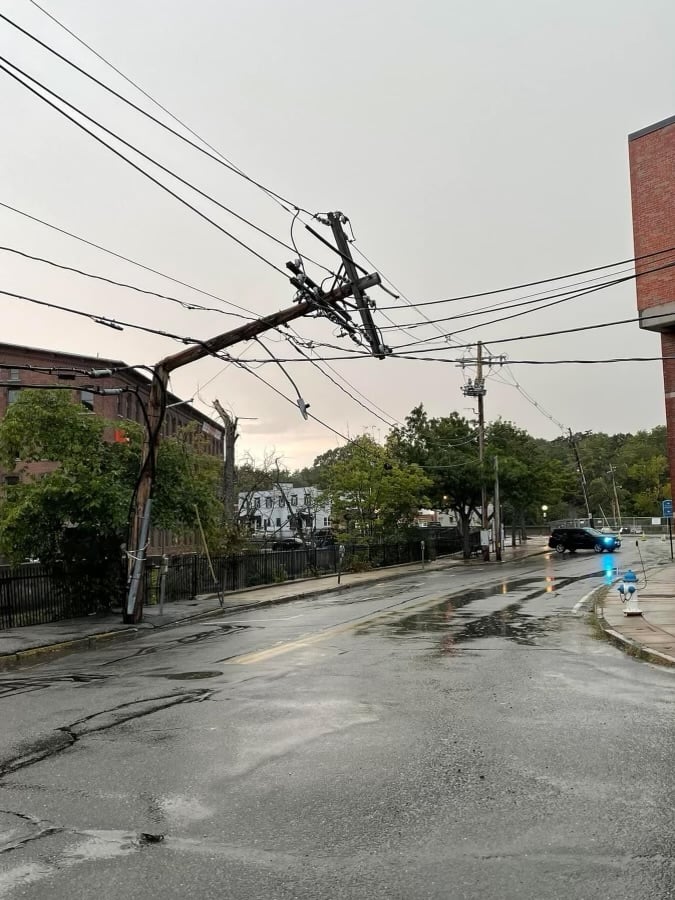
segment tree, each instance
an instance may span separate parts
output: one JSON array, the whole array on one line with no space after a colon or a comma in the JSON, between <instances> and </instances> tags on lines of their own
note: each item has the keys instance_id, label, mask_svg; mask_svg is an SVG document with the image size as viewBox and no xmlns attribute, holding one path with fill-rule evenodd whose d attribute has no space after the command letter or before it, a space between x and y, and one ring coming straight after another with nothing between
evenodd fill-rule
<instances>
[{"instance_id":1,"label":"tree","mask_svg":"<svg viewBox=\"0 0 675 900\"><path fill-rule=\"evenodd\" d=\"M498 419L488 426L486 447L487 477L492 469L495 456L499 456L500 491L505 511L512 522L512 543L515 544L516 529L519 522L524 536L525 518L535 519L542 503L552 507L559 503L564 495L575 488L573 475L565 464L547 453L545 447L526 431L503 419Z\"/></svg>"},{"instance_id":2,"label":"tree","mask_svg":"<svg viewBox=\"0 0 675 900\"><path fill-rule=\"evenodd\" d=\"M14 562L29 557L38 558L76 594L84 610L94 601L105 607L118 597L123 575L121 546L124 542L139 465L142 437L140 427L128 421L124 428L127 440L118 443L108 439L120 425L95 416L61 392L25 390L0 423L0 462L11 471L20 459L20 467L32 462L47 463L47 473L5 486L5 494L0 505L0 550ZM160 447L153 522L167 529L192 528L200 521L207 535L215 536L222 508L217 495L221 467L218 460L201 452L201 436L189 427L174 438L166 439Z\"/></svg>"},{"instance_id":3,"label":"tree","mask_svg":"<svg viewBox=\"0 0 675 900\"><path fill-rule=\"evenodd\" d=\"M417 466L405 464L393 458L386 449L364 434L347 444L326 463L322 477L325 487L325 495L330 499L333 521L342 522L350 530L366 536L393 532L411 522L424 500L424 495L431 482Z\"/></svg>"},{"instance_id":4,"label":"tree","mask_svg":"<svg viewBox=\"0 0 675 900\"><path fill-rule=\"evenodd\" d=\"M403 425L393 429L388 440L388 446L391 452L399 461L426 467L430 482L428 492L432 506L436 508L448 508L456 513L463 539L463 551L466 559L470 554L470 529L471 517L480 507L482 475L478 453L476 429L468 420L455 412L446 417L430 418L421 404L407 416Z\"/></svg>"}]
</instances>

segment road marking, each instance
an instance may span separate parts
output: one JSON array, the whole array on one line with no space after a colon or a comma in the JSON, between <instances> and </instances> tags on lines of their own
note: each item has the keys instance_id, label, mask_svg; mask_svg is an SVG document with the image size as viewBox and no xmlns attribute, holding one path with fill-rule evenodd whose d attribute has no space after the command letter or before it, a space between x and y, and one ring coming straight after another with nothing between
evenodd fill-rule
<instances>
[{"instance_id":1,"label":"road marking","mask_svg":"<svg viewBox=\"0 0 675 900\"><path fill-rule=\"evenodd\" d=\"M330 628L316 634L300 638L293 641L277 644L270 648L252 652L238 656L234 656L221 661L227 665L245 665L259 662L318 643L322 641L386 619L392 615L401 612L408 614L453 598L444 593L431 597L418 604L406 606L404 601L378 613L360 617Z\"/></svg>"},{"instance_id":2,"label":"road marking","mask_svg":"<svg viewBox=\"0 0 675 900\"><path fill-rule=\"evenodd\" d=\"M467 591L483 590L494 587L496 595L503 596L499 590L499 582L491 581L467 585L464 589L453 594L444 593L435 595L413 605L408 601L401 601L377 613L357 618L317 633L288 642L279 643L269 648L227 658L218 662L227 665L246 665L264 661L300 649L316 644L329 638L343 634L361 627L371 625L401 613L408 615L446 601L450 602ZM588 598L589 594L582 598L582 603Z\"/></svg>"},{"instance_id":3,"label":"road marking","mask_svg":"<svg viewBox=\"0 0 675 900\"><path fill-rule=\"evenodd\" d=\"M598 585L586 594L573 606L572 611L573 613L577 613L586 603L590 601L595 593L599 591L599 589L606 585Z\"/></svg>"}]
</instances>

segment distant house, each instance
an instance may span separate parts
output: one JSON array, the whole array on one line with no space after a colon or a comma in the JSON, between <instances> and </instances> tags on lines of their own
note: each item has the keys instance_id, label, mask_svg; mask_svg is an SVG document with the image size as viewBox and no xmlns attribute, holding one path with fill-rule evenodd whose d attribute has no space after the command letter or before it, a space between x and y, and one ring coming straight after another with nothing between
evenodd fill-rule
<instances>
[{"instance_id":1,"label":"distant house","mask_svg":"<svg viewBox=\"0 0 675 900\"><path fill-rule=\"evenodd\" d=\"M111 441L124 439L124 421L144 422L141 403L148 400L151 382L149 377L122 361L11 344L0 343L0 420L4 417L11 404L17 400L22 390L57 384L71 389L71 397L91 413L119 423L119 429L111 428L108 437ZM224 454L224 426L169 392L167 399L167 410L162 433L171 436L187 424L195 424L204 437L206 452L222 460ZM201 545L196 534L174 535L159 529L151 529L150 552L181 552L200 549ZM0 471L0 483L14 483L22 478L38 476L52 470L55 463L46 461L24 465L20 464L11 472ZM124 392L114 395L99 395L95 391L101 388L123 388ZM112 370L111 374L95 378L85 373L94 370Z\"/></svg>"},{"instance_id":2,"label":"distant house","mask_svg":"<svg viewBox=\"0 0 675 900\"><path fill-rule=\"evenodd\" d=\"M280 483L271 489L239 493L238 500L239 518L242 523L248 523L256 536L283 539L303 534L309 534L331 526L331 511L330 502L322 497L321 491L315 487L296 487L291 483Z\"/></svg>"}]
</instances>

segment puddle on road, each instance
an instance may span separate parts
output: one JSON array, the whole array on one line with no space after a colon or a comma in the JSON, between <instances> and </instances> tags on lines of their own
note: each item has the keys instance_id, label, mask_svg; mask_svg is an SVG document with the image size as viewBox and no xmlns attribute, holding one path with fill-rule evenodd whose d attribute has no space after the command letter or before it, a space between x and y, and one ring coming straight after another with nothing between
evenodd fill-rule
<instances>
[{"instance_id":1,"label":"puddle on road","mask_svg":"<svg viewBox=\"0 0 675 900\"><path fill-rule=\"evenodd\" d=\"M453 596L404 617L373 626L367 626L362 630L362 634L373 628L384 628L390 636L399 638L425 634L445 634L440 643L442 652L452 654L460 643L492 637L501 637L522 645L533 645L537 638L549 633L558 626L552 615L553 610L543 615L530 614L523 611L523 605L538 598L542 599L571 584L585 579L601 577L604 573L593 572L585 575L557 578L553 575L508 579L492 587L470 590L460 595ZM497 599L514 593L521 594L517 600L495 611L483 613L463 608L479 600Z\"/></svg>"}]
</instances>

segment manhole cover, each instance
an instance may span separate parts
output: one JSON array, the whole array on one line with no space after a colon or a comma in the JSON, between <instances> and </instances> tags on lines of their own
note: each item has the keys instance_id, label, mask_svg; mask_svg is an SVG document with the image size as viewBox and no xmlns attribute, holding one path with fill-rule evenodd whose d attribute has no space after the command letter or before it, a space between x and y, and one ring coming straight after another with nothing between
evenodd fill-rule
<instances>
[{"instance_id":1,"label":"manhole cover","mask_svg":"<svg viewBox=\"0 0 675 900\"><path fill-rule=\"evenodd\" d=\"M196 680L216 677L222 674L222 671L212 670L207 670L203 671L197 671L178 673L173 673L163 676L169 679L176 680Z\"/></svg>"}]
</instances>

